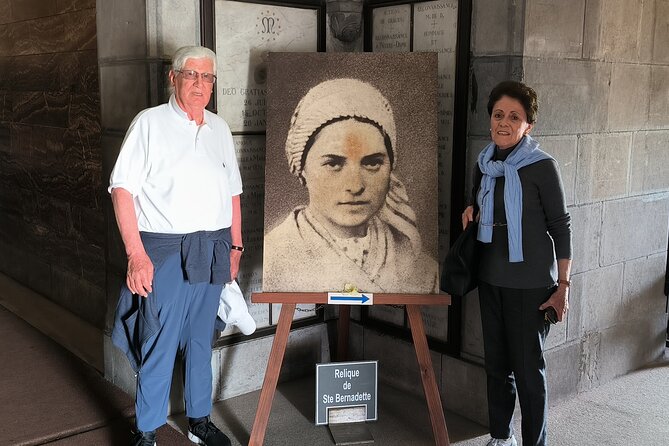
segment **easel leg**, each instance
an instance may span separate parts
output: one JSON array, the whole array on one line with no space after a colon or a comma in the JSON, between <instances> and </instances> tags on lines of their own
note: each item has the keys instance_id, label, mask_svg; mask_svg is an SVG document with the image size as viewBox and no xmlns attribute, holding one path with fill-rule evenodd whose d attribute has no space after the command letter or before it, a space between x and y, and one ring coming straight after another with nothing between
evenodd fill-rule
<instances>
[{"instance_id":1,"label":"easel leg","mask_svg":"<svg viewBox=\"0 0 669 446\"><path fill-rule=\"evenodd\" d=\"M412 335L419 365L434 436L436 446L446 446L450 445L442 406L433 368L429 349L427 343L422 317L419 305L407 305L406 307L410 322Z\"/></svg>"},{"instance_id":2,"label":"easel leg","mask_svg":"<svg viewBox=\"0 0 669 446\"><path fill-rule=\"evenodd\" d=\"M337 361L346 361L348 356L348 341L349 337L350 315L350 311L351 307L348 305L339 305L339 315L337 331L338 331L338 342L336 354Z\"/></svg>"},{"instance_id":3,"label":"easel leg","mask_svg":"<svg viewBox=\"0 0 669 446\"><path fill-rule=\"evenodd\" d=\"M273 400L285 351L296 304L284 304L282 306L278 324L271 350L265 375L254 422L249 442L249 446L261 446L263 443Z\"/></svg>"}]
</instances>

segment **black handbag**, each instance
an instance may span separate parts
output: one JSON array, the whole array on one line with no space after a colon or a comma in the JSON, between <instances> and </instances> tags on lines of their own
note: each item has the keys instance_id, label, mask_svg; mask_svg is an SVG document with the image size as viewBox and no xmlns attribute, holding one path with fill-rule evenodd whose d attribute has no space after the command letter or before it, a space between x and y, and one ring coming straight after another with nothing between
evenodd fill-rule
<instances>
[{"instance_id":1,"label":"black handbag","mask_svg":"<svg viewBox=\"0 0 669 446\"><path fill-rule=\"evenodd\" d=\"M460 235L450 249L444 261L442 271L440 285L441 290L449 294L457 296L464 296L470 291L476 288L478 284L477 280L480 255L480 243L477 239L478 223L472 221Z\"/></svg>"}]
</instances>

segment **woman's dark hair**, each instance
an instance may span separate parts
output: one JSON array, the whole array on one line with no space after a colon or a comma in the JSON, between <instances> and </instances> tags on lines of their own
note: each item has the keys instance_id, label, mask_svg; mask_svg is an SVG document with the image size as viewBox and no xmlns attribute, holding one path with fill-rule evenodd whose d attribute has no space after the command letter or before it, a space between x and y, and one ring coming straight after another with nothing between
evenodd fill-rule
<instances>
[{"instance_id":1,"label":"woman's dark hair","mask_svg":"<svg viewBox=\"0 0 669 446\"><path fill-rule=\"evenodd\" d=\"M534 124L536 120L538 109L538 101L536 92L530 87L520 82L514 81L503 81L498 84L492 89L487 106L488 113L491 117L494 105L498 100L505 96L518 100L522 105L526 113L528 123Z\"/></svg>"}]
</instances>

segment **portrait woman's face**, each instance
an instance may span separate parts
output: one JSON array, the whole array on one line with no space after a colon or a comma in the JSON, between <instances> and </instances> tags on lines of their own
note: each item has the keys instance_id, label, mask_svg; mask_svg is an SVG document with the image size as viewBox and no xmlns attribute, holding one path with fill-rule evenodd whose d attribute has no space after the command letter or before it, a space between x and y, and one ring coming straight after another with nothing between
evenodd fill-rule
<instances>
[{"instance_id":1,"label":"portrait woman's face","mask_svg":"<svg viewBox=\"0 0 669 446\"><path fill-rule=\"evenodd\" d=\"M305 179L309 195L309 208L333 235L340 237L360 237L365 235L367 222L383 207L389 188L391 164L382 133L374 125L351 119L334 122L320 130L307 154L302 175Z\"/></svg>"},{"instance_id":2,"label":"portrait woman's face","mask_svg":"<svg viewBox=\"0 0 669 446\"><path fill-rule=\"evenodd\" d=\"M508 96L503 96L494 104L490 120L491 135L494 143L501 149L507 149L516 145L524 135L528 133L532 129L533 125L527 122L527 116L524 107L519 101Z\"/></svg>"}]
</instances>

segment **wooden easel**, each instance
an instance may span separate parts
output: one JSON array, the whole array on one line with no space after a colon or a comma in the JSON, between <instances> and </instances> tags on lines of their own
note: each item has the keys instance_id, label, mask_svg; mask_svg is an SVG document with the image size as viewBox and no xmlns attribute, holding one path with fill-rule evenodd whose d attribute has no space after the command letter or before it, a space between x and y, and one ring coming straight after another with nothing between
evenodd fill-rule
<instances>
[{"instance_id":1,"label":"wooden easel","mask_svg":"<svg viewBox=\"0 0 669 446\"><path fill-rule=\"evenodd\" d=\"M294 312L297 304L324 304L328 302L327 293L252 293L252 303L280 303L282 306L276 331L269 358L250 439L249 446L259 446L263 444L272 404L286 347ZM436 446L450 446L443 410L430 355L420 309L421 305L450 305L451 297L446 294L423 295L403 294L374 294L374 304L397 304L406 306L431 422ZM340 314L338 324L338 346L337 355L340 360L346 359L350 314L350 305L340 305Z\"/></svg>"}]
</instances>

